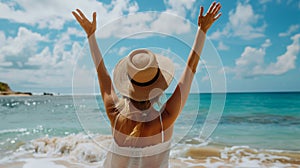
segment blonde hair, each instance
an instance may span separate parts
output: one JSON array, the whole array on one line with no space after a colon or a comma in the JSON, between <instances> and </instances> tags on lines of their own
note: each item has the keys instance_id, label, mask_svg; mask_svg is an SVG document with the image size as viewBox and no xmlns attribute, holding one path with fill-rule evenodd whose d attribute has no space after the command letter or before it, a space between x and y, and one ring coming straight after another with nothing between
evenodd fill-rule
<instances>
[{"instance_id":1,"label":"blonde hair","mask_svg":"<svg viewBox=\"0 0 300 168\"><path fill-rule=\"evenodd\" d=\"M161 106L160 100L160 96L158 96L150 100L142 101L136 101L127 97L123 97L119 99L118 103L116 105L116 109L120 112L118 113L126 114L130 113L130 109L129 107L130 101L137 109L142 110L143 110L147 109L156 104L159 106ZM126 141L133 137L139 137L141 136L141 132L143 128L144 125L143 122L139 122L134 128L132 131L126 139ZM115 122L117 122L116 120ZM116 129L115 127L114 129Z\"/></svg>"}]
</instances>

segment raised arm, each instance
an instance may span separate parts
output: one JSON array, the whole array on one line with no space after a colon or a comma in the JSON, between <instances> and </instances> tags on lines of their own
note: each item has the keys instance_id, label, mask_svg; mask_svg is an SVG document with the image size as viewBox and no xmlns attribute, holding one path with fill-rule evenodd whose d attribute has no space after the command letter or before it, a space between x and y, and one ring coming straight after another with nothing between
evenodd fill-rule
<instances>
[{"instance_id":1,"label":"raised arm","mask_svg":"<svg viewBox=\"0 0 300 168\"><path fill-rule=\"evenodd\" d=\"M163 120L165 128L167 128L172 125L182 110L185 104L189 94L193 78L196 71L197 67L204 44L206 33L211 26L221 15L219 12L221 5L220 3L213 2L210 7L206 15L203 15L203 7L200 8L200 13L198 19L198 28L194 43L189 55L186 66L184 71L174 92L165 104L163 114Z\"/></svg>"},{"instance_id":2,"label":"raised arm","mask_svg":"<svg viewBox=\"0 0 300 168\"><path fill-rule=\"evenodd\" d=\"M97 72L99 84L100 86L101 94L106 110L108 116L111 121L114 117L114 115L115 101L116 103L118 98L113 87L112 82L112 81L106 68L100 51L95 37L96 25L96 14L94 11L93 16L93 21L91 22L87 19L83 13L78 9L75 11L77 12L73 11L72 13L78 22L85 31L87 35L89 43L90 49L90 50Z\"/></svg>"}]
</instances>

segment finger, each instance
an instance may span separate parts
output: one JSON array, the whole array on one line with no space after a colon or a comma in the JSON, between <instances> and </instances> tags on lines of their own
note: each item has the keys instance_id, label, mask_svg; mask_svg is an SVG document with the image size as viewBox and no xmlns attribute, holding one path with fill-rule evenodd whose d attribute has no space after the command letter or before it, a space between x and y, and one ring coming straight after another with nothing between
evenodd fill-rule
<instances>
[{"instance_id":1,"label":"finger","mask_svg":"<svg viewBox=\"0 0 300 168\"><path fill-rule=\"evenodd\" d=\"M93 21L92 22L93 24L96 23L96 12L94 12L93 15Z\"/></svg>"},{"instance_id":2,"label":"finger","mask_svg":"<svg viewBox=\"0 0 300 168\"><path fill-rule=\"evenodd\" d=\"M219 13L220 9L220 7L216 7L218 8L211 14L214 16L215 16Z\"/></svg>"},{"instance_id":3,"label":"finger","mask_svg":"<svg viewBox=\"0 0 300 168\"><path fill-rule=\"evenodd\" d=\"M93 18L92 25L93 29L96 29L96 12L93 13Z\"/></svg>"},{"instance_id":4,"label":"finger","mask_svg":"<svg viewBox=\"0 0 300 168\"><path fill-rule=\"evenodd\" d=\"M72 11L73 16L74 16L79 23L82 24L82 19L76 12Z\"/></svg>"},{"instance_id":5,"label":"finger","mask_svg":"<svg viewBox=\"0 0 300 168\"><path fill-rule=\"evenodd\" d=\"M223 13L219 13L214 19L215 20L217 20L222 14Z\"/></svg>"},{"instance_id":6,"label":"finger","mask_svg":"<svg viewBox=\"0 0 300 168\"><path fill-rule=\"evenodd\" d=\"M210 7L207 13L212 13L213 10L215 6L216 2L213 2Z\"/></svg>"},{"instance_id":7,"label":"finger","mask_svg":"<svg viewBox=\"0 0 300 168\"><path fill-rule=\"evenodd\" d=\"M213 15L216 15L220 9L221 8L221 4L219 3L218 3L212 12Z\"/></svg>"},{"instance_id":8,"label":"finger","mask_svg":"<svg viewBox=\"0 0 300 168\"><path fill-rule=\"evenodd\" d=\"M79 13L82 18L83 19L87 19L83 13L78 9L75 10Z\"/></svg>"},{"instance_id":9,"label":"finger","mask_svg":"<svg viewBox=\"0 0 300 168\"><path fill-rule=\"evenodd\" d=\"M204 9L202 5L200 8L200 12L199 16L202 17L203 15Z\"/></svg>"}]
</instances>

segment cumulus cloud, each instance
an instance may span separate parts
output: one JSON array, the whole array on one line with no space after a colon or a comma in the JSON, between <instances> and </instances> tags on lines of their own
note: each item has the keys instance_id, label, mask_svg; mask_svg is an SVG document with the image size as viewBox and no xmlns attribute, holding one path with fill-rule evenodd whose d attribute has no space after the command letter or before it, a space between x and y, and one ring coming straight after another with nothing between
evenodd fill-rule
<instances>
[{"instance_id":1,"label":"cumulus cloud","mask_svg":"<svg viewBox=\"0 0 300 168\"><path fill-rule=\"evenodd\" d=\"M6 61L4 55L0 53L0 67L5 67L3 66L7 67L5 66L11 66L12 64L11 63ZM5 43L6 39L5 33L1 31L0 32L0 44L4 45L3 44Z\"/></svg>"},{"instance_id":2,"label":"cumulus cloud","mask_svg":"<svg viewBox=\"0 0 300 168\"><path fill-rule=\"evenodd\" d=\"M167 7L166 13L167 12L173 13L179 16L184 17L186 16L188 10L191 10L194 6L194 4L196 0L164 0L165 4Z\"/></svg>"},{"instance_id":3,"label":"cumulus cloud","mask_svg":"<svg viewBox=\"0 0 300 168\"><path fill-rule=\"evenodd\" d=\"M24 64L29 57L37 52L38 48L38 43L43 42L47 42L48 38L37 33L31 31L24 27L20 27L17 34L15 38L11 37L6 37L1 45L0 52L1 58L4 62L1 64L4 65L8 68L23 68Z\"/></svg>"},{"instance_id":4,"label":"cumulus cloud","mask_svg":"<svg viewBox=\"0 0 300 168\"><path fill-rule=\"evenodd\" d=\"M227 67L225 72L235 73L237 77L246 78L264 75L280 75L285 73L295 68L296 60L300 50L299 47L300 34L296 34L295 36L291 37L292 43L286 47L286 52L283 54L277 57L276 61L269 64L265 64L264 59L266 55L266 48L271 47L271 42L268 38L259 48L255 48L247 46L241 56L235 62L235 67L231 68Z\"/></svg>"},{"instance_id":5,"label":"cumulus cloud","mask_svg":"<svg viewBox=\"0 0 300 168\"><path fill-rule=\"evenodd\" d=\"M17 1L0 2L0 9L1 13L0 18L9 20L13 22L27 24L41 28L52 29L62 29L64 24L69 21L73 21L74 19L70 12L78 8L79 8L87 14L87 16L91 16L92 11L96 11L102 15L101 20L103 24L124 14L125 13L133 13L137 11L138 7L136 3L130 3L129 0L114 0L109 4L105 4L101 2L94 0L89 1L81 0L74 1L68 0L63 1L59 0L44 1L28 0L15 0Z\"/></svg>"},{"instance_id":6,"label":"cumulus cloud","mask_svg":"<svg viewBox=\"0 0 300 168\"><path fill-rule=\"evenodd\" d=\"M68 87L72 86L72 76L77 57L82 48L79 42L73 41L72 37L80 38L86 37L85 33L76 22L71 13L74 9L78 8L82 10L88 18L91 18L92 12L97 11L97 20L98 26L97 37L104 38L116 37L119 38L127 36L131 34L142 32L156 32L168 34L183 34L190 31L190 24L183 18L187 15L187 11L193 9L195 0L183 1L184 0L176 1L168 0L164 1L167 7L163 12L154 12L138 13L139 7L137 2L133 2L129 0L113 0L108 3L105 3L94 0L87 1L83 0L72 1L68 0L64 1L57 0L47 1L24 0L9 1L0 1L0 19L8 20L12 24L21 24L26 26L18 28L17 35L10 36L0 31L0 79L15 84L23 84L27 83L31 86L43 88ZM94 78L94 67L76 67L81 81L92 81ZM118 54L124 54L130 48L119 48ZM148 35L141 35L134 38L143 38L148 37ZM65 27L75 23L78 27ZM37 32L44 32L42 34Z\"/></svg>"},{"instance_id":7,"label":"cumulus cloud","mask_svg":"<svg viewBox=\"0 0 300 168\"><path fill-rule=\"evenodd\" d=\"M167 9L161 13L138 13L139 7L137 2L132 2L129 0L114 0L107 4L95 0L87 1L83 0L73 1L68 0L66 1L54 0L50 1L20 0L15 0L17 1L0 2L0 9L1 13L0 18L9 20L16 23L22 23L37 27L41 29L63 29L65 24L70 21L75 22L71 12L77 8L79 8L85 13L88 18L91 18L92 12L96 11L98 15L98 28L105 27L102 31L98 31L98 37L102 38L106 38L114 36L117 37L123 37L134 32L147 31L158 31L178 34L187 32L190 28L190 24L182 19L165 13L170 13L182 17L186 17L187 11L193 9L195 0L183 1L184 0L174 1L165 1ZM170 25L178 25L176 26L168 26ZM130 16L124 16L128 14Z\"/></svg>"},{"instance_id":8,"label":"cumulus cloud","mask_svg":"<svg viewBox=\"0 0 300 168\"><path fill-rule=\"evenodd\" d=\"M78 42L73 42L69 39L73 31L64 34L55 40L56 43L42 47L41 43L49 43L49 39L47 37L23 27L20 27L16 36L14 37L7 37L4 44L0 49L0 76L1 80L16 84L21 84L26 87L23 83L30 83L30 87L51 88L72 86L72 80L73 70L76 64L76 60L82 48ZM91 68L90 71L81 67L77 67L77 71L82 73L86 72L82 79L93 78ZM66 47L70 45L72 47Z\"/></svg>"},{"instance_id":9,"label":"cumulus cloud","mask_svg":"<svg viewBox=\"0 0 300 168\"><path fill-rule=\"evenodd\" d=\"M191 26L184 18L179 18L179 17L175 15L171 15L167 13L161 13L156 20L153 21L151 25L151 30L155 32L160 32L168 34L172 33L177 34L181 34L186 33L190 30ZM177 25L175 26L170 26L172 25Z\"/></svg>"},{"instance_id":10,"label":"cumulus cloud","mask_svg":"<svg viewBox=\"0 0 300 168\"><path fill-rule=\"evenodd\" d=\"M188 32L191 30L191 26L189 22L184 18L169 12L163 11L165 12L149 12L137 13L133 15L125 16L107 24L100 28L102 30L97 32L98 37L103 38L114 37L121 38L125 37L130 38L145 38L151 36L151 32L165 34L183 34ZM143 33L145 34L138 34Z\"/></svg>"},{"instance_id":11,"label":"cumulus cloud","mask_svg":"<svg viewBox=\"0 0 300 168\"><path fill-rule=\"evenodd\" d=\"M239 37L243 39L248 40L257 38L264 37L264 32L267 25L263 22L260 26L259 23L262 19L262 15L256 14L251 5L247 2L244 3L238 2L236 7L235 9L230 11L229 14L229 21L226 25L223 30L218 30L211 35L210 38L213 39L218 39L224 36L227 37Z\"/></svg>"},{"instance_id":12,"label":"cumulus cloud","mask_svg":"<svg viewBox=\"0 0 300 168\"><path fill-rule=\"evenodd\" d=\"M287 47L286 52L282 55L277 57L277 61L275 63L271 63L265 70L263 73L265 74L278 75L285 73L290 70L295 68L296 67L295 63L296 64L297 55L299 55L300 47L299 39L300 41L300 34L296 34L295 36L291 37L291 38L293 42L288 46Z\"/></svg>"}]
</instances>

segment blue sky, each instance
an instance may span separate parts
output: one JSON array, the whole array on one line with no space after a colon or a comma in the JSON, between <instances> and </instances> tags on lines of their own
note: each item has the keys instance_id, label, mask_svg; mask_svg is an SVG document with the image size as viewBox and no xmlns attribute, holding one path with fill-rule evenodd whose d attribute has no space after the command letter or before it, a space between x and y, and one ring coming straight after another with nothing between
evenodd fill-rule
<instances>
[{"instance_id":1,"label":"blue sky","mask_svg":"<svg viewBox=\"0 0 300 168\"><path fill-rule=\"evenodd\" d=\"M84 32L71 15L72 10L79 8L90 18L93 11L97 12L98 29L96 33L98 42L108 69L112 72L115 64L132 50L136 48L148 48L159 54L166 55L174 61L176 69L175 79L168 91L172 91L181 73L193 42L196 29L197 20L200 4L207 10L212 1L181 0L147 1L138 0L134 1L126 0L103 1L89 0L64 0L41 1L29 0L0 0L0 81L9 83L14 90L20 91L66 93L91 93L98 92L98 87L95 72ZM300 91L300 62L299 58L300 22L300 0L275 0L229 1L222 0L221 18L212 26L207 35L207 39L191 92L227 91L231 92L274 91Z\"/></svg>"}]
</instances>

